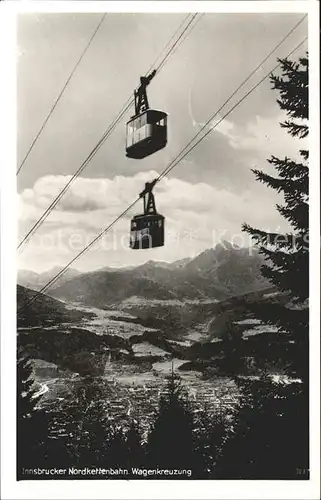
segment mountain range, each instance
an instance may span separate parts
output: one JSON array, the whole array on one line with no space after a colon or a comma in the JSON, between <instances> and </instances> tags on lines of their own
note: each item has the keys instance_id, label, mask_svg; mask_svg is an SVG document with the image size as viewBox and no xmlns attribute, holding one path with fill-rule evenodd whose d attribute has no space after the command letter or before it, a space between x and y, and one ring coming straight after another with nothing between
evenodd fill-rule
<instances>
[{"instance_id":1,"label":"mountain range","mask_svg":"<svg viewBox=\"0 0 321 500\"><path fill-rule=\"evenodd\" d=\"M266 288L270 285L261 275L260 270L263 260L261 255L256 251L234 246L227 242L223 242L214 248L206 250L194 258L187 258L172 263L149 261L139 266L119 269L103 268L83 274L71 268L48 292L51 296L71 302L78 302L88 305L103 308L129 299L136 298L147 300L179 301L192 300L223 300L229 297ZM55 267L54 270L41 274L20 272L18 276L18 283L33 289L39 289L61 269Z\"/></svg>"},{"instance_id":2,"label":"mountain range","mask_svg":"<svg viewBox=\"0 0 321 500\"><path fill-rule=\"evenodd\" d=\"M39 290L45 285L63 269L63 267L56 266L51 269L42 273L37 273L33 271L27 270L19 270L17 276L17 281L19 285L35 290ZM65 282L82 274L81 272L77 270L69 267L59 281L59 285ZM53 288L58 285L52 284Z\"/></svg>"},{"instance_id":3,"label":"mountain range","mask_svg":"<svg viewBox=\"0 0 321 500\"><path fill-rule=\"evenodd\" d=\"M17 319L18 327L32 327L40 325L42 326L57 325L64 323L78 322L87 317L87 318L92 316L88 313L69 308L62 302L47 295L25 287L18 284L17 289Z\"/></svg>"}]
</instances>

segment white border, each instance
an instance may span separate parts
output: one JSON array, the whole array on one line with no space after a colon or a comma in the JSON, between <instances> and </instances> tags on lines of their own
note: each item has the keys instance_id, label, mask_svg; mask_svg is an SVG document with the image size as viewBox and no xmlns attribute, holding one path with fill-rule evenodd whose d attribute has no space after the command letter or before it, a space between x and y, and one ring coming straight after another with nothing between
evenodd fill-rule
<instances>
[{"instance_id":1,"label":"white border","mask_svg":"<svg viewBox=\"0 0 321 500\"><path fill-rule=\"evenodd\" d=\"M136 12L168 12L172 13L191 12L214 12L221 13L228 12L245 13L286 12L290 13L295 12L307 12L310 8L314 0L292 0L278 1L274 0L236 1L229 0L219 1L204 0L192 1L178 1L172 0L168 1L158 0L152 1L148 0L138 1L126 0L128 1L64 1L40 0L36 1L22 0L18 2L14 1L12 3L6 2L9 10L13 12L27 13L28 12L57 12L66 13L107 12L114 13L125 12L129 13Z\"/></svg>"},{"instance_id":2,"label":"white border","mask_svg":"<svg viewBox=\"0 0 321 500\"><path fill-rule=\"evenodd\" d=\"M319 50L318 1L275 1L222 2L204 1L187 2L183 1L99 2L40 2L0 2L0 52L1 56L0 131L1 144L0 153L1 177L1 240L2 244L1 263L1 350L2 354L1 373L1 424L2 438L1 456L2 496L3 500L16 499L106 499L196 498L209 499L302 499L313 500L319 498L320 478L320 428L319 424L320 406L320 314L320 242L319 238L320 219L319 172L320 168L319 149ZM215 12L309 12L310 92L310 198L311 204L310 223L311 227L310 236L311 264L310 268L311 304L310 342L311 358L310 368L311 380L311 481L107 481L29 481L15 482L15 403L16 305L15 297L16 275L15 249L16 245L15 219L16 209L15 205L16 135L15 20L17 13L38 12L106 12Z\"/></svg>"}]
</instances>

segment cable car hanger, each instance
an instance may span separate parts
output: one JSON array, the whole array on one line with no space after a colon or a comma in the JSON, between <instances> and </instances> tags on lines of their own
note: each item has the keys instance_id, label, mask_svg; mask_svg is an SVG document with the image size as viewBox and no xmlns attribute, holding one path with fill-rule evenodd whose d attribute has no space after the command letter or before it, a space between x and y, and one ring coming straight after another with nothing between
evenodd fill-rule
<instances>
[{"instance_id":1,"label":"cable car hanger","mask_svg":"<svg viewBox=\"0 0 321 500\"><path fill-rule=\"evenodd\" d=\"M156 74L156 69L146 77L140 77L140 85L138 89L134 91L135 113L127 123L126 128L126 156L135 159L141 159L152 154L165 147L167 143L167 113L150 108L147 95L147 87Z\"/></svg>"},{"instance_id":2,"label":"cable car hanger","mask_svg":"<svg viewBox=\"0 0 321 500\"><path fill-rule=\"evenodd\" d=\"M155 75L156 73L156 69L154 69L150 75L146 77L142 76L140 79L141 84L139 88L138 89L134 91L135 105L135 116L137 116L149 109L149 105L148 100L146 88L149 84Z\"/></svg>"},{"instance_id":3,"label":"cable car hanger","mask_svg":"<svg viewBox=\"0 0 321 500\"><path fill-rule=\"evenodd\" d=\"M145 184L145 189L138 196L143 199L144 213L139 215L135 215L131 221L130 230L130 248L135 249L146 249L164 246L164 231L165 217L157 212L154 195L152 191L158 180L157 178L153 181Z\"/></svg>"},{"instance_id":4,"label":"cable car hanger","mask_svg":"<svg viewBox=\"0 0 321 500\"><path fill-rule=\"evenodd\" d=\"M155 180L150 183L145 183L145 187L143 191L139 194L140 198L144 198L144 213L147 214L151 213L156 214L156 210L155 199L153 194L152 191L154 187L157 182L157 179L153 179Z\"/></svg>"}]
</instances>

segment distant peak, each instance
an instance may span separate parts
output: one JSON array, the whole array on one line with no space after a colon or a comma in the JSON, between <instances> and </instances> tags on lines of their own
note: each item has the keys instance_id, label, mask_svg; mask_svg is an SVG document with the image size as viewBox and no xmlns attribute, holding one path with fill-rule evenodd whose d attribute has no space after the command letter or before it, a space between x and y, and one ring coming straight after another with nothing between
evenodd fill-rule
<instances>
[{"instance_id":1,"label":"distant peak","mask_svg":"<svg viewBox=\"0 0 321 500\"><path fill-rule=\"evenodd\" d=\"M236 244L234 244L227 240L222 240L217 244L215 248L220 247L218 248L222 248L228 250L236 248L241 248Z\"/></svg>"}]
</instances>

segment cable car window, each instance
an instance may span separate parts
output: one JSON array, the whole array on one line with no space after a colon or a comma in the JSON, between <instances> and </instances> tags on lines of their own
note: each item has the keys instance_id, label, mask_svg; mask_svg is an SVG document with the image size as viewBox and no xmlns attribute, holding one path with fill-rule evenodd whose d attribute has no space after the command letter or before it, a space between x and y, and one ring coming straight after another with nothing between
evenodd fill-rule
<instances>
[{"instance_id":1,"label":"cable car window","mask_svg":"<svg viewBox=\"0 0 321 500\"><path fill-rule=\"evenodd\" d=\"M148 135L148 127L146 124L142 126L140 130L141 130L141 139L145 139Z\"/></svg>"},{"instance_id":2,"label":"cable car window","mask_svg":"<svg viewBox=\"0 0 321 500\"><path fill-rule=\"evenodd\" d=\"M151 137L152 135L152 128L151 124L147 124L146 127L146 137Z\"/></svg>"},{"instance_id":3,"label":"cable car window","mask_svg":"<svg viewBox=\"0 0 321 500\"><path fill-rule=\"evenodd\" d=\"M134 91L135 103L135 114L128 123L131 123L131 128L127 128L127 137L126 156L130 158L141 159L154 153L165 147L167 143L167 115L162 111L151 109L149 107L146 90L146 88L155 73L155 71L148 77L141 77L141 84L139 88ZM155 227L158 227L156 223Z\"/></svg>"},{"instance_id":4,"label":"cable car window","mask_svg":"<svg viewBox=\"0 0 321 500\"><path fill-rule=\"evenodd\" d=\"M131 124L128 124L127 129L127 147L132 145L133 141L133 128Z\"/></svg>"}]
</instances>

